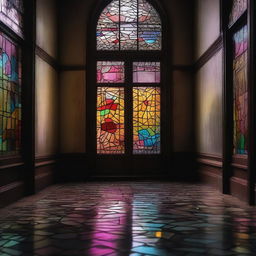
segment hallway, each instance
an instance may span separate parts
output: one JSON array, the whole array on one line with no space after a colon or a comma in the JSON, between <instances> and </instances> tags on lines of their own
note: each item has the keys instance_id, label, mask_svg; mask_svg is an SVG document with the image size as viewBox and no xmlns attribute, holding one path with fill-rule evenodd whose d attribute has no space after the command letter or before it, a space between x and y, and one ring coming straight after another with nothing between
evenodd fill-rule
<instances>
[{"instance_id":1,"label":"hallway","mask_svg":"<svg viewBox=\"0 0 256 256\"><path fill-rule=\"evenodd\" d=\"M198 184L142 181L140 182L94 182L75 184L68 184L51 186L34 196L28 197L0 210L0 255L39 255L80 255L105 255L114 256L129 255L133 256L148 255L256 255L256 208L247 206L236 199L222 194L210 187Z\"/></svg>"}]
</instances>

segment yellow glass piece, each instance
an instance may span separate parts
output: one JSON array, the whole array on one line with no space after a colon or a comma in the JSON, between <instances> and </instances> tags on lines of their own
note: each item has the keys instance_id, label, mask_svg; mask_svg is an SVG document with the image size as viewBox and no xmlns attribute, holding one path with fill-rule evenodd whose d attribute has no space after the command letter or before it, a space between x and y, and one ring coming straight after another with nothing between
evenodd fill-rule
<instances>
[{"instance_id":1,"label":"yellow glass piece","mask_svg":"<svg viewBox=\"0 0 256 256\"><path fill-rule=\"evenodd\" d=\"M160 238L162 237L162 232L160 231L156 232L155 233L155 237Z\"/></svg>"},{"instance_id":2,"label":"yellow glass piece","mask_svg":"<svg viewBox=\"0 0 256 256\"><path fill-rule=\"evenodd\" d=\"M161 103L160 88L158 87L134 87L133 90L133 154L160 154L160 101Z\"/></svg>"}]
</instances>

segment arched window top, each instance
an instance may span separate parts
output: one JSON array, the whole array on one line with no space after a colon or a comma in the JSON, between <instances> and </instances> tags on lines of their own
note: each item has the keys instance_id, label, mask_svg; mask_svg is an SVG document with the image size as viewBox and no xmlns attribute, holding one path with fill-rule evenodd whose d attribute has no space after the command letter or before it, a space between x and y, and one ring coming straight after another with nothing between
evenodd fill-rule
<instances>
[{"instance_id":1,"label":"arched window top","mask_svg":"<svg viewBox=\"0 0 256 256\"><path fill-rule=\"evenodd\" d=\"M97 26L97 50L161 50L161 36L162 38L161 20L155 8L145 0L114 0L108 5L107 5L100 15Z\"/></svg>"},{"instance_id":2,"label":"arched window top","mask_svg":"<svg viewBox=\"0 0 256 256\"><path fill-rule=\"evenodd\" d=\"M247 0L234 0L232 1L232 5L231 12L229 18L229 24L230 26L234 24L245 11L246 11L247 7Z\"/></svg>"},{"instance_id":3,"label":"arched window top","mask_svg":"<svg viewBox=\"0 0 256 256\"><path fill-rule=\"evenodd\" d=\"M22 36L22 32L23 22L22 17L23 19L23 5L22 0L0 0L0 21L4 23L6 25L17 34L20 36Z\"/></svg>"}]
</instances>

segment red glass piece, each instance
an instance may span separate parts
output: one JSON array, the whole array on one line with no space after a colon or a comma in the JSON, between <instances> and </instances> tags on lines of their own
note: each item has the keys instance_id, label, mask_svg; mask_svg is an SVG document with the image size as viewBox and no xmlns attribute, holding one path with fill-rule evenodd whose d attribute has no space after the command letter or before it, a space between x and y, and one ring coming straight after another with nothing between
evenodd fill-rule
<instances>
[{"instance_id":1,"label":"red glass piece","mask_svg":"<svg viewBox=\"0 0 256 256\"><path fill-rule=\"evenodd\" d=\"M110 122L106 122L101 124L101 128L102 130L113 134L114 133L117 131L117 125L111 120Z\"/></svg>"},{"instance_id":2,"label":"red glass piece","mask_svg":"<svg viewBox=\"0 0 256 256\"><path fill-rule=\"evenodd\" d=\"M147 100L145 100L144 103L147 107L149 105L149 101Z\"/></svg>"},{"instance_id":3,"label":"red glass piece","mask_svg":"<svg viewBox=\"0 0 256 256\"><path fill-rule=\"evenodd\" d=\"M99 107L98 110L100 111L108 109L111 110L116 110L118 106L118 104L111 104L113 103L109 104Z\"/></svg>"}]
</instances>

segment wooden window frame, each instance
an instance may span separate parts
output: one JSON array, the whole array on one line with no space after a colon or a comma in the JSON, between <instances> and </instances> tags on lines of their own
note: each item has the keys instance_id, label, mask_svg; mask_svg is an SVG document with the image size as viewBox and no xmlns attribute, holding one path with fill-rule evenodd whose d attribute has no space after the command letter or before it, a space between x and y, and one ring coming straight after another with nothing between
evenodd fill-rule
<instances>
[{"instance_id":1,"label":"wooden window frame","mask_svg":"<svg viewBox=\"0 0 256 256\"><path fill-rule=\"evenodd\" d=\"M221 20L223 36L224 50L223 58L224 68L223 108L223 188L223 193L227 194L231 194L231 179L237 166L243 167L247 183L247 202L251 205L255 205L255 182L256 160L256 140L252 138L256 138L256 91L255 87L256 83L256 75L254 71L256 68L256 42L255 38L256 34L256 6L254 0L248 0L247 10L230 26L228 24L232 1L220 0L221 12ZM248 25L248 58L247 63L248 95L248 154L244 156L233 155L233 67L233 56L232 35L236 32L244 25Z\"/></svg>"},{"instance_id":2,"label":"wooden window frame","mask_svg":"<svg viewBox=\"0 0 256 256\"><path fill-rule=\"evenodd\" d=\"M87 50L86 61L87 65L86 72L86 142L86 151L89 161L89 168L94 169L95 161L100 158L106 159L117 158L121 159L130 158L136 159L155 158L168 158L173 151L172 146L173 142L172 133L172 129L173 125L172 120L172 98L171 77L170 73L171 67L170 63L171 57L169 49L171 44L170 41L168 21L167 16L163 8L158 1L148 0L146 1L153 6L158 13L162 23L162 47L160 51L152 50L129 50L115 51L97 50L96 31L98 18L104 9L112 0L109 0L104 2L99 0L93 7L89 19L87 33ZM102 154L97 155L96 128L96 92L98 86L102 87L105 85L108 87L124 87L126 91L125 94L127 98L126 102L131 105L125 107L125 123L132 124L132 90L127 92L127 88L131 88L136 86L141 87L145 86L161 88L161 154L132 154L132 146L133 142L132 135L132 125L126 125L125 126L126 148L130 150L124 154L112 154L108 155ZM126 71L125 83L121 84L110 83L104 84L96 84L96 65L97 61L124 61ZM149 84L141 83L132 83L132 62L142 62L146 61L151 62L161 62L161 79L160 83ZM166 141L170 141L169 145Z\"/></svg>"},{"instance_id":3,"label":"wooden window frame","mask_svg":"<svg viewBox=\"0 0 256 256\"><path fill-rule=\"evenodd\" d=\"M2 22L0 22L0 31L18 45L21 51L21 63L22 67L21 80L21 85L22 89L21 96L22 111L21 130L21 144L19 153L12 155L5 154L0 157L0 171L10 167L14 168L17 166L22 166L22 172L20 176L24 182L24 193L27 195L34 193L34 183L35 149L35 40L36 18L36 0L23 0L24 9L23 24L23 38L17 34L10 28Z\"/></svg>"}]
</instances>

